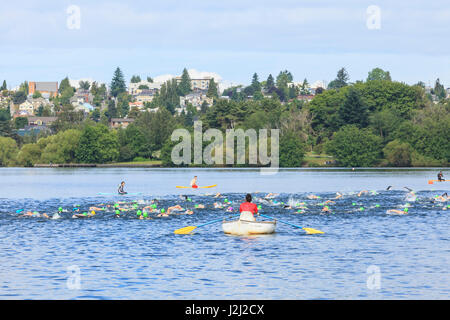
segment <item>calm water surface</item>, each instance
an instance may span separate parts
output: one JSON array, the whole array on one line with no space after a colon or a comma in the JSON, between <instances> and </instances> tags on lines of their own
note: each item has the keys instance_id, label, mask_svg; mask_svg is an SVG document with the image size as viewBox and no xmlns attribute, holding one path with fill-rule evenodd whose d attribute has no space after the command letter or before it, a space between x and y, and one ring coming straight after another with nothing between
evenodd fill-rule
<instances>
[{"instance_id":1,"label":"calm water surface","mask_svg":"<svg viewBox=\"0 0 450 320\"><path fill-rule=\"evenodd\" d=\"M450 258L449 210L442 210L447 203L436 202L433 197L449 191L450 183L428 185L427 180L436 178L436 170L422 169L294 169L282 170L274 175L261 175L258 169L46 169L0 168L0 299L424 299L450 299ZM304 231L278 223L276 233L268 236L240 237L223 235L220 223L199 228L194 235L174 235L173 230L190 225L197 225L218 218L232 216L223 209L214 209L213 202L232 201L229 205L236 210L246 192L252 192L263 213L291 223L324 231L324 235L305 235ZM71 219L72 209L78 204L83 212L91 206L104 206L119 201L134 202L141 208L155 198L159 209L177 204L194 210L194 214L139 220L132 209L120 218L114 218L112 211L97 212L96 216L88 219ZM20 217L16 210L24 209L53 215L60 205L65 210L59 219ZM194 175L199 176L199 185L219 184L217 188L192 191L176 189L176 185L187 185ZM331 213L322 213L323 202L336 196L337 191L345 195L334 204L329 204ZM307 208L301 215L294 209L284 209L280 202L295 205L304 201ZM117 184L126 180L125 190L142 195L116 196ZM280 193L275 203L259 200L268 192ZM407 215L387 215L389 209L404 209L407 205L409 210ZM417 198L409 197L405 186L415 190ZM380 279L380 288L371 286L373 279ZM215 199L210 195L217 191L224 197ZM308 200L310 193L321 197L315 200ZM79 270L79 278L73 276L72 269ZM196 209L195 204L204 204L206 209ZM362 190L370 191L360 197L356 194ZM192 201L187 201L180 195L188 195ZM75 285L74 279L79 279L79 287ZM380 270L373 275L369 270Z\"/></svg>"}]
</instances>

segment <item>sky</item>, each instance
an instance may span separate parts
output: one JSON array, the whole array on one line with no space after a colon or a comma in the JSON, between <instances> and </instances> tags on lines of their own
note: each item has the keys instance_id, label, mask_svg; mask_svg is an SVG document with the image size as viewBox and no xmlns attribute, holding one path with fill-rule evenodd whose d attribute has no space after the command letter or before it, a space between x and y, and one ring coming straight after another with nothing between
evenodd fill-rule
<instances>
[{"instance_id":1,"label":"sky","mask_svg":"<svg viewBox=\"0 0 450 320\"><path fill-rule=\"evenodd\" d=\"M25 81L58 81L67 76L71 79L92 79L109 84L116 66L124 72L127 81L136 74L142 78L166 75L179 75L185 67L205 74L212 73L224 83L231 85L250 83L253 73L258 73L260 80L265 80L270 73L275 76L282 70L290 70L296 82L307 78L310 83L319 80L328 82L334 79L338 69L345 67L353 81L366 79L368 72L375 67L390 71L392 79L412 84L422 81L432 86L438 77L446 87L450 87L450 6L447 0L411 0L407 1L363 0L319 1L283 0L229 0L225 1L209 0L142 0L130 1L44 0L12 1L0 0L0 81L6 80L10 89Z\"/></svg>"}]
</instances>

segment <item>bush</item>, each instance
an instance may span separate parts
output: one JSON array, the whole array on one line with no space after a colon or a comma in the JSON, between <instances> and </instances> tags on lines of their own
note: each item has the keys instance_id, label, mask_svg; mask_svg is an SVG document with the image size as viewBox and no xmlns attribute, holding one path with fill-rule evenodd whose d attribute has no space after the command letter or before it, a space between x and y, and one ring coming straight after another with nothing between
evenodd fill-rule
<instances>
[{"instance_id":1,"label":"bush","mask_svg":"<svg viewBox=\"0 0 450 320\"><path fill-rule=\"evenodd\" d=\"M41 155L41 150L37 144L26 144L24 145L23 145L17 157L17 163L26 167L31 167L35 164L39 162Z\"/></svg>"},{"instance_id":2,"label":"bush","mask_svg":"<svg viewBox=\"0 0 450 320\"><path fill-rule=\"evenodd\" d=\"M15 164L15 162L18 151L17 145L15 140L11 138L7 137L0 137L0 166L11 166Z\"/></svg>"},{"instance_id":3,"label":"bush","mask_svg":"<svg viewBox=\"0 0 450 320\"><path fill-rule=\"evenodd\" d=\"M341 165L353 167L370 166L374 165L380 159L382 148L382 141L381 137L375 135L368 129L360 129L354 125L343 126L338 132L337 131L334 135L332 140L327 144L326 148L327 152L335 157L335 158Z\"/></svg>"},{"instance_id":4,"label":"bush","mask_svg":"<svg viewBox=\"0 0 450 320\"><path fill-rule=\"evenodd\" d=\"M408 143L397 140L393 140L384 147L383 151L386 159L389 165L397 167L407 167L411 166L412 160L411 156L413 151L411 147Z\"/></svg>"},{"instance_id":5,"label":"bush","mask_svg":"<svg viewBox=\"0 0 450 320\"><path fill-rule=\"evenodd\" d=\"M304 149L304 145L302 139L294 132L290 132L283 134L280 138L279 158L279 162L280 167L301 167L305 153Z\"/></svg>"}]
</instances>

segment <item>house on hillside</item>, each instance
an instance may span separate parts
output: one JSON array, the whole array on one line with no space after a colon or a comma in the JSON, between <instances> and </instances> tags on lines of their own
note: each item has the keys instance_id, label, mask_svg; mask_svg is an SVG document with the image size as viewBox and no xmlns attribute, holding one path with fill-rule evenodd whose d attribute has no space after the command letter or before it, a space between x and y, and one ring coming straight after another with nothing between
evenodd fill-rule
<instances>
[{"instance_id":1,"label":"house on hillside","mask_svg":"<svg viewBox=\"0 0 450 320\"><path fill-rule=\"evenodd\" d=\"M134 122L135 119L131 118L112 118L110 122L110 127L113 128L121 128L119 127L126 128L130 123Z\"/></svg>"},{"instance_id":2,"label":"house on hillside","mask_svg":"<svg viewBox=\"0 0 450 320\"><path fill-rule=\"evenodd\" d=\"M37 91L39 91L43 96L48 97L46 96L56 97L58 93L58 82L29 82L29 94L33 94Z\"/></svg>"}]
</instances>

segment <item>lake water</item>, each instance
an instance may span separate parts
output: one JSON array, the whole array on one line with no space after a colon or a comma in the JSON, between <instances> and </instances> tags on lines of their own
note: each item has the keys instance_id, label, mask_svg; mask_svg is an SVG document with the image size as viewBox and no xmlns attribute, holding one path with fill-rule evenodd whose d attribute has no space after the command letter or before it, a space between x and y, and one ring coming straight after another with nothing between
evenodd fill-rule
<instances>
[{"instance_id":1,"label":"lake water","mask_svg":"<svg viewBox=\"0 0 450 320\"><path fill-rule=\"evenodd\" d=\"M449 210L442 210L450 202L440 203L434 197L449 191L450 182L430 185L426 181L436 178L437 169L284 169L273 175L262 175L258 169L174 169L80 168L76 169L0 168L0 299L446 299L450 298L450 255ZM325 231L323 235L306 235L303 230L279 223L274 235L246 237L224 235L219 222L200 228L192 235L174 235L173 230L190 225L195 226L214 219L232 216L225 208L232 207L237 210L246 192L251 192L262 213L304 227L310 227ZM78 204L81 211L87 211L90 206L106 207L120 201L137 204L137 209L149 204L156 198L159 210L177 204L194 210L194 215L176 215L148 220L138 220L134 208L116 219L112 210L100 211L93 217L85 219L72 219L73 208ZM17 210L44 212L52 216L61 205L64 209L60 219L21 217ZM177 189L176 185L187 185L194 175L199 176L198 185L218 184L216 188L199 190ZM126 180L126 191L140 195L116 196L117 184ZM331 212L322 212L323 202L336 197L336 191L344 195L329 206ZM282 203L294 205L305 202L304 213L284 208ZM385 212L390 209L402 210L408 206L408 215L390 215ZM272 202L261 200L269 191L281 194ZM214 209L213 202L225 203L224 209ZM416 197L409 196L405 186L415 191ZM313 200L307 198L311 193L321 198ZM205 209L196 209L195 204L205 204ZM219 191L224 197L212 198ZM369 192L358 196L361 189Z\"/></svg>"}]
</instances>

